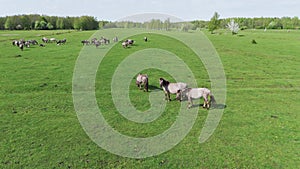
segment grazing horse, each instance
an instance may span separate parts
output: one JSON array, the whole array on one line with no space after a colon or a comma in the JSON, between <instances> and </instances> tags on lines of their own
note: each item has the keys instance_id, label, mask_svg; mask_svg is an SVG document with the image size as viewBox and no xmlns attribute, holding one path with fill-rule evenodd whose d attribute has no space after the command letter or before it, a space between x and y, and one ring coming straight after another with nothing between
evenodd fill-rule
<instances>
[{"instance_id":1,"label":"grazing horse","mask_svg":"<svg viewBox=\"0 0 300 169\"><path fill-rule=\"evenodd\" d=\"M160 86L164 91L165 95L165 99L169 101L171 101L170 96L170 94L175 94L180 90L185 90L183 89L187 88L187 84L185 83L180 82L176 83L171 83L168 81L162 78L160 78L159 81L160 82ZM177 100L181 101L181 99L179 99L176 97Z\"/></svg>"},{"instance_id":2,"label":"grazing horse","mask_svg":"<svg viewBox=\"0 0 300 169\"><path fill-rule=\"evenodd\" d=\"M117 36L113 38L114 43L115 42L118 42L118 37Z\"/></svg>"},{"instance_id":3,"label":"grazing horse","mask_svg":"<svg viewBox=\"0 0 300 169\"><path fill-rule=\"evenodd\" d=\"M136 83L137 87L139 87L141 91L142 88L142 84L144 87L144 91L148 92L148 75L146 74L141 74L139 73L136 79Z\"/></svg>"},{"instance_id":4,"label":"grazing horse","mask_svg":"<svg viewBox=\"0 0 300 169\"><path fill-rule=\"evenodd\" d=\"M42 40L43 43L48 43L49 41L49 39L45 37L43 37Z\"/></svg>"},{"instance_id":5,"label":"grazing horse","mask_svg":"<svg viewBox=\"0 0 300 169\"><path fill-rule=\"evenodd\" d=\"M177 100L178 98L182 98L183 95L187 97L188 99L188 108L190 108L194 105L193 104L192 100L195 99L199 99L203 97L204 99L203 109L204 108L210 109L209 108L211 103L214 104L216 103L215 99L213 95L209 89L205 88L189 88L182 90L178 90L176 96ZM208 97L210 97L210 99L208 102Z\"/></svg>"},{"instance_id":6,"label":"grazing horse","mask_svg":"<svg viewBox=\"0 0 300 169\"><path fill-rule=\"evenodd\" d=\"M56 38L50 38L50 42L53 43L53 42L56 43L57 42Z\"/></svg>"},{"instance_id":7,"label":"grazing horse","mask_svg":"<svg viewBox=\"0 0 300 169\"><path fill-rule=\"evenodd\" d=\"M126 42L130 45L133 45L134 41L135 40L129 39L128 39L124 42Z\"/></svg>"},{"instance_id":8,"label":"grazing horse","mask_svg":"<svg viewBox=\"0 0 300 169\"><path fill-rule=\"evenodd\" d=\"M129 46L133 45L134 41L135 40L128 39L126 40L123 42L122 41L122 46L125 48Z\"/></svg>"},{"instance_id":9,"label":"grazing horse","mask_svg":"<svg viewBox=\"0 0 300 169\"><path fill-rule=\"evenodd\" d=\"M97 49L101 44L101 42L97 40L95 41L94 42L94 43Z\"/></svg>"},{"instance_id":10,"label":"grazing horse","mask_svg":"<svg viewBox=\"0 0 300 169\"><path fill-rule=\"evenodd\" d=\"M37 40L29 40L32 45L38 45L38 44Z\"/></svg>"},{"instance_id":11,"label":"grazing horse","mask_svg":"<svg viewBox=\"0 0 300 169\"><path fill-rule=\"evenodd\" d=\"M20 47L21 51L23 51L24 45L22 42L20 45L19 43L19 49Z\"/></svg>"},{"instance_id":12,"label":"grazing horse","mask_svg":"<svg viewBox=\"0 0 300 169\"><path fill-rule=\"evenodd\" d=\"M19 41L15 40L13 40L12 43L13 46L19 46Z\"/></svg>"},{"instance_id":13,"label":"grazing horse","mask_svg":"<svg viewBox=\"0 0 300 169\"><path fill-rule=\"evenodd\" d=\"M124 47L125 49L128 45L128 43L126 42L122 42L123 49Z\"/></svg>"},{"instance_id":14,"label":"grazing horse","mask_svg":"<svg viewBox=\"0 0 300 169\"><path fill-rule=\"evenodd\" d=\"M64 40L59 40L57 41L57 45L65 44L66 42L66 38L62 39Z\"/></svg>"},{"instance_id":15,"label":"grazing horse","mask_svg":"<svg viewBox=\"0 0 300 169\"><path fill-rule=\"evenodd\" d=\"M88 40L83 40L80 42L84 45L89 45L90 43L90 41Z\"/></svg>"}]
</instances>

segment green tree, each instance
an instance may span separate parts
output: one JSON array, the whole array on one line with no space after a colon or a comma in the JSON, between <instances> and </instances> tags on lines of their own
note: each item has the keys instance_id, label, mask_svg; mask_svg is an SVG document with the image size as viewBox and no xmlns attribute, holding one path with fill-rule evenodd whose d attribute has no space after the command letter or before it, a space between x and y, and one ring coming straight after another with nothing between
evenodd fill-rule
<instances>
[{"instance_id":1,"label":"green tree","mask_svg":"<svg viewBox=\"0 0 300 169\"><path fill-rule=\"evenodd\" d=\"M74 23L74 25L73 23L75 29L86 30L95 30L99 28L99 25L95 18L90 16L82 16L79 18L75 18Z\"/></svg>"},{"instance_id":2,"label":"green tree","mask_svg":"<svg viewBox=\"0 0 300 169\"><path fill-rule=\"evenodd\" d=\"M170 24L171 26L170 18L168 18L164 21L163 26L163 28L168 31L170 30Z\"/></svg>"},{"instance_id":3,"label":"green tree","mask_svg":"<svg viewBox=\"0 0 300 169\"><path fill-rule=\"evenodd\" d=\"M51 23L47 23L46 27L48 27L46 28L50 30L54 29L54 27Z\"/></svg>"},{"instance_id":4,"label":"green tree","mask_svg":"<svg viewBox=\"0 0 300 169\"><path fill-rule=\"evenodd\" d=\"M296 17L293 17L291 21L293 26L293 29L295 29L299 28L300 24L299 18L295 16Z\"/></svg>"},{"instance_id":5,"label":"green tree","mask_svg":"<svg viewBox=\"0 0 300 169\"><path fill-rule=\"evenodd\" d=\"M59 17L56 21L56 28L59 29L64 29L65 28L64 23L64 19L61 17Z\"/></svg>"},{"instance_id":6,"label":"green tree","mask_svg":"<svg viewBox=\"0 0 300 169\"><path fill-rule=\"evenodd\" d=\"M34 28L35 30L39 30L41 28L40 23L41 22L37 20L36 22L35 20Z\"/></svg>"},{"instance_id":7,"label":"green tree","mask_svg":"<svg viewBox=\"0 0 300 169\"><path fill-rule=\"evenodd\" d=\"M99 29L103 29L106 24L110 22L106 21L99 21L98 26L99 24L98 28L99 26Z\"/></svg>"},{"instance_id":8,"label":"green tree","mask_svg":"<svg viewBox=\"0 0 300 169\"><path fill-rule=\"evenodd\" d=\"M23 28L23 29L27 30L31 29L31 21L28 15L22 15L20 18L20 24Z\"/></svg>"},{"instance_id":9,"label":"green tree","mask_svg":"<svg viewBox=\"0 0 300 169\"><path fill-rule=\"evenodd\" d=\"M213 34L215 30L219 28L220 24L220 20L219 19L220 16L216 11L213 16L210 20L208 24L208 30Z\"/></svg>"},{"instance_id":10,"label":"green tree","mask_svg":"<svg viewBox=\"0 0 300 169\"><path fill-rule=\"evenodd\" d=\"M6 21L4 25L5 29L12 30L13 30L14 26L13 24L12 17L8 17L7 16Z\"/></svg>"},{"instance_id":11,"label":"green tree","mask_svg":"<svg viewBox=\"0 0 300 169\"><path fill-rule=\"evenodd\" d=\"M4 17L0 17L0 30L4 30L5 29L4 24L5 26L6 18Z\"/></svg>"}]
</instances>

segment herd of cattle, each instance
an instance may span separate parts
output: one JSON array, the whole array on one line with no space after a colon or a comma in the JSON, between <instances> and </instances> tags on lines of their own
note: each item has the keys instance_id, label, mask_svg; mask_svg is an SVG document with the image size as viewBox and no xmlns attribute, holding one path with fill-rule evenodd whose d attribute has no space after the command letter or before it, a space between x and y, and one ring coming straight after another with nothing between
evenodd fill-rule
<instances>
[{"instance_id":1,"label":"herd of cattle","mask_svg":"<svg viewBox=\"0 0 300 169\"><path fill-rule=\"evenodd\" d=\"M14 40L12 41L12 45L20 48L21 51L23 51L24 47L29 48L30 48L30 46L34 45L38 45L42 47L45 47L46 46L45 43L56 43L57 45L61 45L66 43L66 38L62 39L63 40L58 40L55 38L49 38L43 37L42 40L43 43L40 43L39 45L38 41L33 39L34 40L26 40L22 39L18 40Z\"/></svg>"}]
</instances>

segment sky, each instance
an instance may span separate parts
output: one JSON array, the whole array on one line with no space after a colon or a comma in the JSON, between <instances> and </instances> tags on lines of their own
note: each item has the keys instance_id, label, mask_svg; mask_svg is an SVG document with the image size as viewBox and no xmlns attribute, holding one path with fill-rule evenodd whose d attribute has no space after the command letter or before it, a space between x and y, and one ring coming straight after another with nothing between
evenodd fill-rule
<instances>
[{"instance_id":1,"label":"sky","mask_svg":"<svg viewBox=\"0 0 300 169\"><path fill-rule=\"evenodd\" d=\"M150 20L147 18L153 16L153 17L162 15L177 18L185 21L200 20L208 20L213 16L214 12L218 12L220 14L220 18L237 17L280 17L287 16L292 17L296 16L300 17L300 0L0 0L0 16L4 16L24 14L37 14L53 16L80 16L85 15L94 16L99 20L115 21L124 20L128 20L141 21L141 19ZM135 15L135 18L130 16Z\"/></svg>"}]
</instances>

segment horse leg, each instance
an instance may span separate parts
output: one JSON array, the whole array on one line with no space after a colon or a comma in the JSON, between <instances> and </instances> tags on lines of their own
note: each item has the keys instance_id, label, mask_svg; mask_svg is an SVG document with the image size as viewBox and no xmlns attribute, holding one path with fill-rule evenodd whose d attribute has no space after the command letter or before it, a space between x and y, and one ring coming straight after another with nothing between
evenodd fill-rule
<instances>
[{"instance_id":1,"label":"horse leg","mask_svg":"<svg viewBox=\"0 0 300 169\"><path fill-rule=\"evenodd\" d=\"M208 110L209 106L208 99L207 100L207 95L205 95L203 96L204 100L203 108L207 108Z\"/></svg>"},{"instance_id":2,"label":"horse leg","mask_svg":"<svg viewBox=\"0 0 300 169\"><path fill-rule=\"evenodd\" d=\"M188 97L188 108L191 108L193 104L192 99L189 95Z\"/></svg>"},{"instance_id":3,"label":"horse leg","mask_svg":"<svg viewBox=\"0 0 300 169\"><path fill-rule=\"evenodd\" d=\"M165 91L165 100L167 100L167 93Z\"/></svg>"},{"instance_id":4,"label":"horse leg","mask_svg":"<svg viewBox=\"0 0 300 169\"><path fill-rule=\"evenodd\" d=\"M144 90L147 92L148 92L148 79L144 86Z\"/></svg>"},{"instance_id":5,"label":"horse leg","mask_svg":"<svg viewBox=\"0 0 300 169\"><path fill-rule=\"evenodd\" d=\"M168 101L171 101L170 97L170 93L168 92L167 91Z\"/></svg>"}]
</instances>

